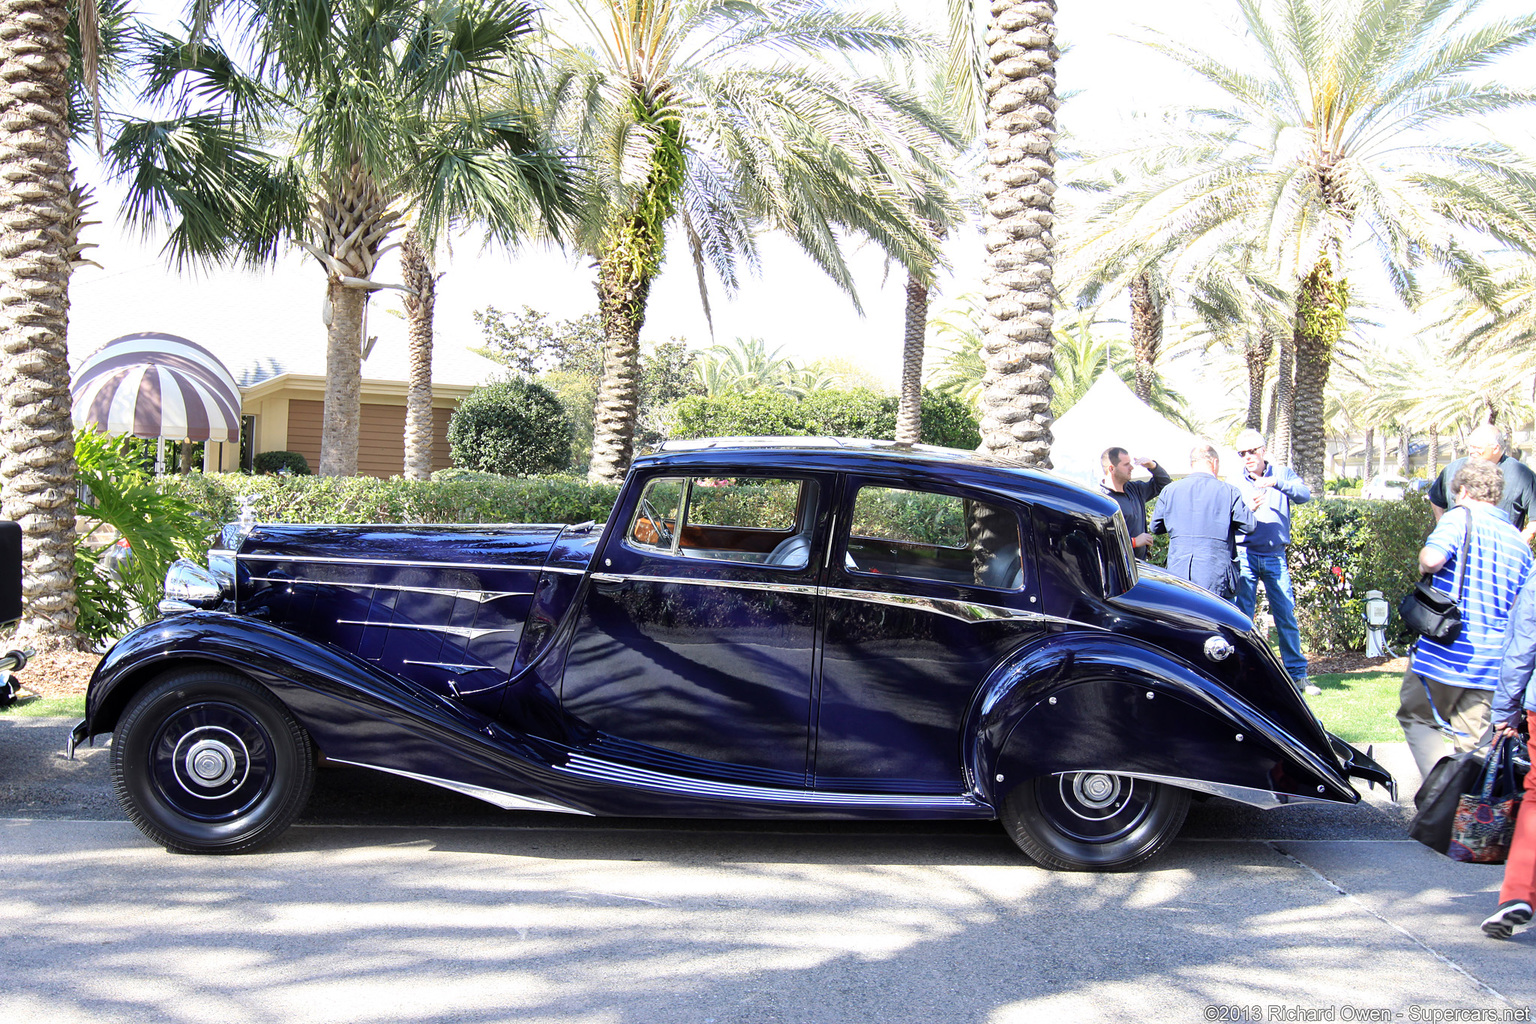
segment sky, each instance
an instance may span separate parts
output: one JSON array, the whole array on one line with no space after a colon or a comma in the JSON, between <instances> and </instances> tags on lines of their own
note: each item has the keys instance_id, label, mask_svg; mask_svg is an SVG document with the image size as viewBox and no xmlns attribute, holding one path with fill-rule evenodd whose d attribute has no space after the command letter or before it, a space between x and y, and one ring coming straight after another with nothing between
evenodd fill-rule
<instances>
[{"instance_id":1,"label":"sky","mask_svg":"<svg viewBox=\"0 0 1536 1024\"><path fill-rule=\"evenodd\" d=\"M277 338L324 352L323 274L311 258L290 252L271 271L176 273L158 254L159 240L128 237L113 227L121 191L103 178L89 151L76 152L83 179L97 190L99 227L87 231L99 269L85 267L73 277L70 340L73 363L112 338L136 331L167 330L220 349L232 345L247 353ZM1215 0L1061 0L1057 34L1064 53L1058 67L1058 92L1068 97L1059 117L1087 147L1106 146L1121 138L1132 115L1211 99L1187 73L1153 51L1121 36L1144 24L1198 46L1217 46L1235 23L1232 3ZM729 301L711 281L715 341L757 336L803 363L825 357L846 359L893 386L899 375L905 275L871 245L853 254L864 314L785 239L769 236L762 243L763 273ZM442 259L436 322L438 347L479 345L481 338L471 313L488 305L511 311L527 305L563 320L596 311L591 263L543 247L511 253L485 251L474 237L460 237ZM698 349L712 342L686 249L675 236L650 300L643 339L682 338ZM976 230L961 230L945 248L952 269L938 284L935 307L978 289L984 253ZM372 302L368 329L384 347L405 345L398 298L387 292ZM899 0L908 16L940 26L944 0ZM1213 392L1192 366L1170 367L1176 386L1197 396ZM378 279L396 280L387 264ZM174 12L176 5L154 0L163 11Z\"/></svg>"}]
</instances>

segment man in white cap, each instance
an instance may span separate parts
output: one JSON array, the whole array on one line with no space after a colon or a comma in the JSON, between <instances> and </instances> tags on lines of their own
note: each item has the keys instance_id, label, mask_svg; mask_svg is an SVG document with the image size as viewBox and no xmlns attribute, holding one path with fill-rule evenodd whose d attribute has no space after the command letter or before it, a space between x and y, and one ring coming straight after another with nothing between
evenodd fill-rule
<instances>
[{"instance_id":1,"label":"man in white cap","mask_svg":"<svg viewBox=\"0 0 1536 1024\"><path fill-rule=\"evenodd\" d=\"M1301 650L1299 627L1296 617L1294 588L1288 569L1287 555L1291 526L1291 505L1310 501L1310 490L1303 478L1288 467L1268 462L1264 439L1258 431L1245 428L1234 441L1243 469L1231 478L1254 513L1256 525L1253 531L1236 537L1240 575L1235 602L1240 610L1252 618L1256 609L1258 588L1262 582L1276 628L1282 663L1298 689L1311 696L1322 691L1309 682L1307 661Z\"/></svg>"}]
</instances>

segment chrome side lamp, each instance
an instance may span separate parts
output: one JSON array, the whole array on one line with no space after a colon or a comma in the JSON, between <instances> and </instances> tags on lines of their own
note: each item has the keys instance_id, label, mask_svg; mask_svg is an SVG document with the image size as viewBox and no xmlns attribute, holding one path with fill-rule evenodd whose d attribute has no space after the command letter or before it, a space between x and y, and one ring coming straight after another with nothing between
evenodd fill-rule
<instances>
[{"instance_id":1,"label":"chrome side lamp","mask_svg":"<svg viewBox=\"0 0 1536 1024\"><path fill-rule=\"evenodd\" d=\"M1390 612L1390 605L1379 590L1370 590L1365 594L1364 615L1367 628L1365 653L1367 657L1383 657L1389 654L1385 641L1385 628L1389 620Z\"/></svg>"}]
</instances>

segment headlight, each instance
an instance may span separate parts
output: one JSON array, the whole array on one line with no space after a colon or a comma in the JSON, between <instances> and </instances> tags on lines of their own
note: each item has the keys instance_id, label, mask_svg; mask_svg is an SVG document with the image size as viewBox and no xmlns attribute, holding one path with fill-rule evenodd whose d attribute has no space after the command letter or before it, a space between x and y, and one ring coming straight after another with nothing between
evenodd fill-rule
<instances>
[{"instance_id":1,"label":"headlight","mask_svg":"<svg viewBox=\"0 0 1536 1024\"><path fill-rule=\"evenodd\" d=\"M216 576L208 570L187 559L177 559L167 572L164 590L165 600L160 603L160 611L164 614L188 611L198 608L216 607L223 600L224 590Z\"/></svg>"}]
</instances>

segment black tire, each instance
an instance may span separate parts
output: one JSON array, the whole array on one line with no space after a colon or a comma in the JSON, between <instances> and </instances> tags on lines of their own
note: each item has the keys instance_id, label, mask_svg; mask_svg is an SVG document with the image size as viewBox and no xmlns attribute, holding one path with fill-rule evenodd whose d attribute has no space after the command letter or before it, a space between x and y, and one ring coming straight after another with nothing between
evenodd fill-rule
<instances>
[{"instance_id":1,"label":"black tire","mask_svg":"<svg viewBox=\"0 0 1536 1024\"><path fill-rule=\"evenodd\" d=\"M1032 860L1049 869L1072 871L1122 871L1148 860L1177 835L1185 819L1190 800L1188 791L1162 783L1101 772L1080 772L1041 777L1018 785L1005 798L1000 817L1011 838Z\"/></svg>"},{"instance_id":2,"label":"black tire","mask_svg":"<svg viewBox=\"0 0 1536 1024\"><path fill-rule=\"evenodd\" d=\"M305 807L314 782L314 750L308 734L269 691L236 673L212 669L186 669L166 674L137 694L118 722L111 748L110 769L115 791L129 819L150 838L170 850L191 853L236 853L272 841L285 830Z\"/></svg>"}]
</instances>

